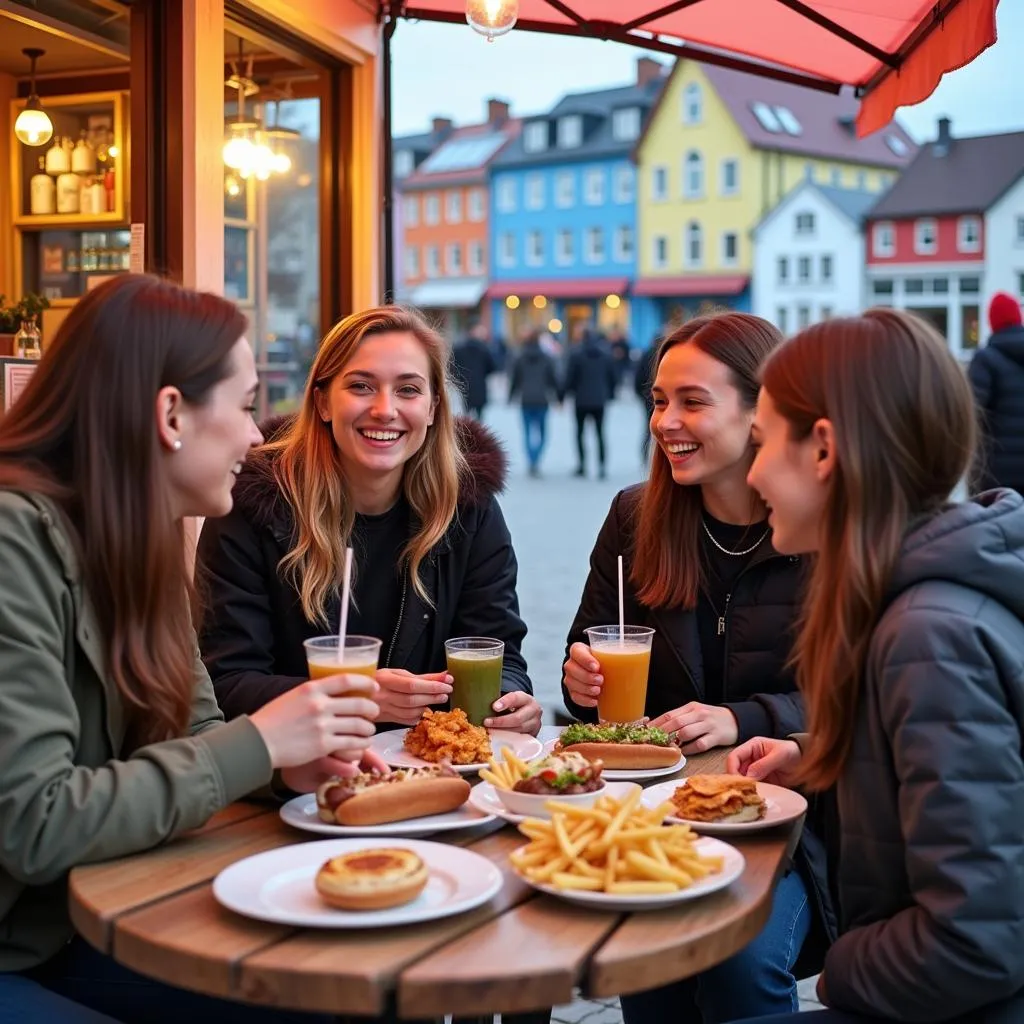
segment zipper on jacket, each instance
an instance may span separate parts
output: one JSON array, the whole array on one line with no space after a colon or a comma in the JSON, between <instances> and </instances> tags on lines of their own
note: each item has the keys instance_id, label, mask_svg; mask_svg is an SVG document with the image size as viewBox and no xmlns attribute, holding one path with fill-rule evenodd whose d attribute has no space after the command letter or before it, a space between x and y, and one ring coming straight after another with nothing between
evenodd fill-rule
<instances>
[{"instance_id":1,"label":"zipper on jacket","mask_svg":"<svg viewBox=\"0 0 1024 1024\"><path fill-rule=\"evenodd\" d=\"M717 635L722 636L726 633L727 619L729 604L731 600L731 593L726 593L722 614L718 617L717 624Z\"/></svg>"},{"instance_id":2,"label":"zipper on jacket","mask_svg":"<svg viewBox=\"0 0 1024 1024\"><path fill-rule=\"evenodd\" d=\"M406 602L408 582L408 570L403 571L400 607L395 629L388 650L386 659L383 667L391 667L391 661L399 634L404 612Z\"/></svg>"}]
</instances>

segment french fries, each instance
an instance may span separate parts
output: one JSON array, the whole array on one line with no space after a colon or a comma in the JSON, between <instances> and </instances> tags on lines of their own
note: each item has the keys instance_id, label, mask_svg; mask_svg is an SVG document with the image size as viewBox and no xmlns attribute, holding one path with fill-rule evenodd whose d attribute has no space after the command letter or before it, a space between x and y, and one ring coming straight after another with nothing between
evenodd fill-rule
<instances>
[{"instance_id":1,"label":"french fries","mask_svg":"<svg viewBox=\"0 0 1024 1024\"><path fill-rule=\"evenodd\" d=\"M698 837L687 825L663 825L664 819L673 812L670 801L650 810L641 806L639 788L622 801L610 796L600 797L591 808L579 808L552 800L548 806L552 812L551 820L527 819L518 828L530 841L509 855L515 870L526 879L564 890L580 890L625 895L669 893L685 889L704 877L722 870L722 858L701 856L694 847ZM493 775L503 781L510 776L492 771Z\"/></svg>"},{"instance_id":2,"label":"french fries","mask_svg":"<svg viewBox=\"0 0 1024 1024\"><path fill-rule=\"evenodd\" d=\"M525 776L528 766L526 762L517 757L510 748L504 747L501 752L503 760L499 761L493 756L488 759L488 768L480 769L479 776L496 788L510 790L514 788L515 783L519 781Z\"/></svg>"}]
</instances>

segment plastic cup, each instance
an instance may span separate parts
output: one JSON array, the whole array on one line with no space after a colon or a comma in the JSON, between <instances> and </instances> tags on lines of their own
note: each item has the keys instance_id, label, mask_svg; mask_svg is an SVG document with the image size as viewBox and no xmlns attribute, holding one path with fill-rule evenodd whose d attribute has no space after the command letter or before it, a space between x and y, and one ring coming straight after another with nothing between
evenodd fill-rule
<instances>
[{"instance_id":1,"label":"plastic cup","mask_svg":"<svg viewBox=\"0 0 1024 1024\"><path fill-rule=\"evenodd\" d=\"M339 648L339 638L336 634L306 639L304 643L310 680L341 674L363 676L372 681L377 670L382 641L374 637L355 635L346 636L343 648ZM367 696L373 693L372 687L366 686Z\"/></svg>"},{"instance_id":2,"label":"plastic cup","mask_svg":"<svg viewBox=\"0 0 1024 1024\"><path fill-rule=\"evenodd\" d=\"M502 676L504 643L497 639L477 637L454 638L445 642L447 670L454 680L450 707L463 709L469 721L475 725L482 725L485 719L494 716L492 705L500 697Z\"/></svg>"},{"instance_id":3,"label":"plastic cup","mask_svg":"<svg viewBox=\"0 0 1024 1024\"><path fill-rule=\"evenodd\" d=\"M632 724L644 719L652 642L655 630L649 627L608 625L585 629L589 646L600 667L600 673L604 679L598 698L598 714L600 722L612 724Z\"/></svg>"}]
</instances>

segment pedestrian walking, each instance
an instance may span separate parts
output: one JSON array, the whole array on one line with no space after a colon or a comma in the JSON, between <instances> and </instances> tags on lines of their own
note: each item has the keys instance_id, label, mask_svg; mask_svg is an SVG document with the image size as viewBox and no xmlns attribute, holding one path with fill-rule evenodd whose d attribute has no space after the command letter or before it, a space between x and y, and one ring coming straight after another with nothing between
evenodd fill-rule
<instances>
[{"instance_id":1,"label":"pedestrian walking","mask_svg":"<svg viewBox=\"0 0 1024 1024\"><path fill-rule=\"evenodd\" d=\"M452 358L453 377L462 394L465 414L477 420L482 420L484 409L488 401L488 377L496 371L497 367L494 355L489 344L486 326L478 320L471 328L468 337L455 347Z\"/></svg>"},{"instance_id":2,"label":"pedestrian walking","mask_svg":"<svg viewBox=\"0 0 1024 1024\"><path fill-rule=\"evenodd\" d=\"M606 474L606 446L604 428L604 416L606 407L613 397L615 389L615 371L612 358L599 334L587 328L570 357L562 396L573 394L577 428L578 465L575 476L586 477L585 427L588 420L592 421L597 438L599 477L604 480Z\"/></svg>"},{"instance_id":3,"label":"pedestrian walking","mask_svg":"<svg viewBox=\"0 0 1024 1024\"><path fill-rule=\"evenodd\" d=\"M546 443L547 416L550 401L559 399L559 384L555 361L542 346L542 331L533 330L526 337L512 368L509 391L509 402L519 399L521 407L524 440L530 476L535 477L539 475L539 465Z\"/></svg>"}]
</instances>

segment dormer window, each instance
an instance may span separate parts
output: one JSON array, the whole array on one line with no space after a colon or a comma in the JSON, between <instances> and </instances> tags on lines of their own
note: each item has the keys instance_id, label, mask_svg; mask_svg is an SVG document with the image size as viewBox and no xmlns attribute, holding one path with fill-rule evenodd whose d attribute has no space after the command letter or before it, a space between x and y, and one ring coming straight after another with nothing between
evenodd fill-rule
<instances>
[{"instance_id":1,"label":"dormer window","mask_svg":"<svg viewBox=\"0 0 1024 1024\"><path fill-rule=\"evenodd\" d=\"M394 156L393 170L395 178L403 178L409 175L414 168L414 156L412 151L403 149L396 152Z\"/></svg>"},{"instance_id":2,"label":"dormer window","mask_svg":"<svg viewBox=\"0 0 1024 1024\"><path fill-rule=\"evenodd\" d=\"M702 92L700 85L695 82L691 82L685 88L683 94L683 123L687 125L697 125L701 123L703 111Z\"/></svg>"},{"instance_id":3,"label":"dormer window","mask_svg":"<svg viewBox=\"0 0 1024 1024\"><path fill-rule=\"evenodd\" d=\"M641 122L640 108L630 107L614 111L612 118L612 130L613 138L618 141L632 141L638 138L640 134Z\"/></svg>"},{"instance_id":4,"label":"dormer window","mask_svg":"<svg viewBox=\"0 0 1024 1024\"><path fill-rule=\"evenodd\" d=\"M545 151L548 147L548 123L544 121L536 121L527 124L524 129L523 140L524 151L528 153L537 153Z\"/></svg>"},{"instance_id":5,"label":"dormer window","mask_svg":"<svg viewBox=\"0 0 1024 1024\"><path fill-rule=\"evenodd\" d=\"M578 114L559 118L557 132L558 147L564 149L578 148L582 144L583 136L583 128L582 119Z\"/></svg>"}]
</instances>

